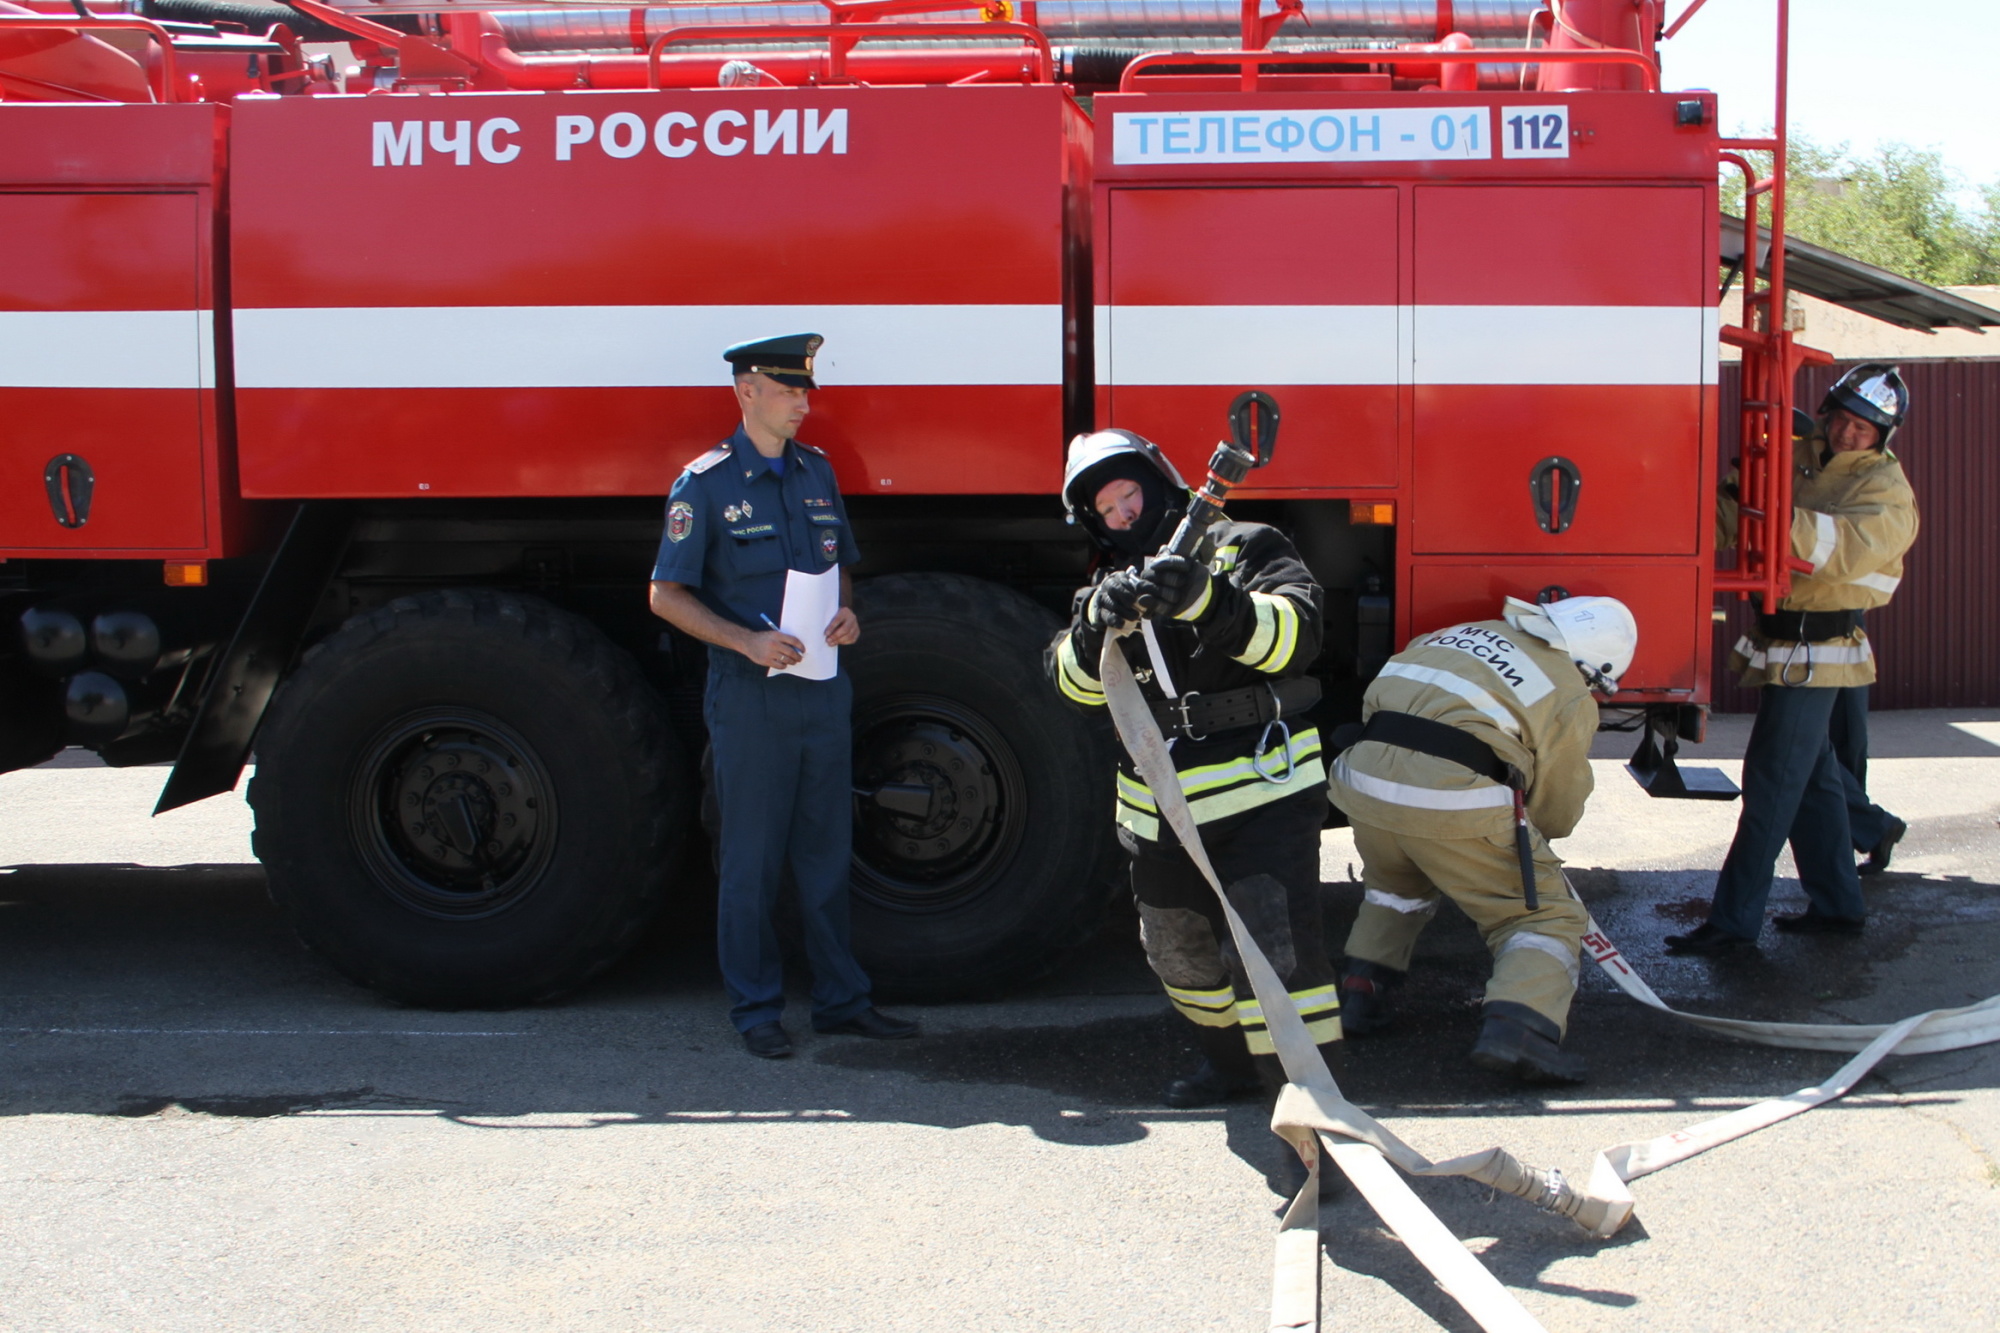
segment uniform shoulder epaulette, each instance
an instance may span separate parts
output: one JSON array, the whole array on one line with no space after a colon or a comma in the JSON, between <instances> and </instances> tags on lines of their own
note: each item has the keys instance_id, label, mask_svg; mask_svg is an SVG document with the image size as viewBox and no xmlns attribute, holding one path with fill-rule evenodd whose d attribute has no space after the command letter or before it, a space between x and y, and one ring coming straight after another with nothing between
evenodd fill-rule
<instances>
[{"instance_id":1,"label":"uniform shoulder epaulette","mask_svg":"<svg viewBox=\"0 0 2000 1333\"><path fill-rule=\"evenodd\" d=\"M827 456L824 451L816 447L794 439L793 443L798 449L817 456L821 458L826 458Z\"/></svg>"},{"instance_id":2,"label":"uniform shoulder epaulette","mask_svg":"<svg viewBox=\"0 0 2000 1333\"><path fill-rule=\"evenodd\" d=\"M689 473L700 474L709 470L725 459L729 457L732 451L727 443L716 446L687 464L684 470Z\"/></svg>"}]
</instances>

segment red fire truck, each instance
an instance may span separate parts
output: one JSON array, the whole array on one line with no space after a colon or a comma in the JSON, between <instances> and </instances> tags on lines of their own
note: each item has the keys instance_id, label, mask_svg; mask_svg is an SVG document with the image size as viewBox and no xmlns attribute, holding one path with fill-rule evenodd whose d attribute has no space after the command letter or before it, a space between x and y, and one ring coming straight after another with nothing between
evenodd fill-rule
<instances>
[{"instance_id":1,"label":"red fire truck","mask_svg":"<svg viewBox=\"0 0 2000 1333\"><path fill-rule=\"evenodd\" d=\"M671 481L733 426L723 345L805 327L827 336L808 437L834 458L863 553L855 719L856 947L884 990L923 997L990 991L1027 978L1089 932L1111 891L1110 738L1067 712L1041 677L1040 654L1091 557L1055 501L1066 438L1107 425L1140 431L1198 473L1239 390L1264 389L1284 411L1284 446L1234 507L1289 531L1328 590L1324 707L1336 715L1408 635L1554 589L1624 598L1643 630L1619 703L1648 727L1650 776L1672 787L1671 739L1700 725L1715 596L1784 587L1789 477L1763 446L1784 436L1796 349L1778 319L1725 333L1746 352L1745 550L1718 572L1709 528L1717 417L1718 162L1767 143L1719 140L1712 96L1658 91L1656 0L1182 0L876 0L486 12L433 1L21 0L0 4L0 604L0 766L24 767L77 743L120 765L174 760L160 810L232 790L255 747L249 794L272 895L306 940L357 980L421 1004L518 1003L577 985L614 959L662 901L694 881L682 835L699 821L701 649L648 617L644 589Z\"/></svg>"}]
</instances>

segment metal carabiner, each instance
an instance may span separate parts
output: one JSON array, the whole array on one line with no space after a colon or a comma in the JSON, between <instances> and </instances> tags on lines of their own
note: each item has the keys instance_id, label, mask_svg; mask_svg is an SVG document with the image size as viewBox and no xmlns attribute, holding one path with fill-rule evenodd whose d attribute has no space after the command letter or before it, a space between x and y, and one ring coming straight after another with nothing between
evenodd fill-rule
<instances>
[{"instance_id":1,"label":"metal carabiner","mask_svg":"<svg viewBox=\"0 0 2000 1333\"><path fill-rule=\"evenodd\" d=\"M1780 686L1797 688L1811 685L1814 673L1810 643L1796 641L1781 668L1779 682ZM1801 649L1805 650L1805 678L1795 686L1790 677L1794 664Z\"/></svg>"},{"instance_id":2,"label":"metal carabiner","mask_svg":"<svg viewBox=\"0 0 2000 1333\"><path fill-rule=\"evenodd\" d=\"M1292 738L1288 725L1281 720L1274 718L1264 726L1251 757L1251 766L1256 774L1265 781L1278 785L1288 782L1295 773L1295 764L1292 753ZM1284 752L1285 768L1282 776L1275 776L1264 768L1268 739L1273 728L1277 728L1283 734L1282 747Z\"/></svg>"}]
</instances>

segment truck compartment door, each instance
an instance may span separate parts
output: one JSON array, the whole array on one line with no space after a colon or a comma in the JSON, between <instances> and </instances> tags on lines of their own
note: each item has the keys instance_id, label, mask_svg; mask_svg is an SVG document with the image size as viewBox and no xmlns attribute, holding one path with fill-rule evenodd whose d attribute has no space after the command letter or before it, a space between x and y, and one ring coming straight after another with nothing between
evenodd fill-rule
<instances>
[{"instance_id":1,"label":"truck compartment door","mask_svg":"<svg viewBox=\"0 0 2000 1333\"><path fill-rule=\"evenodd\" d=\"M1695 554L1709 510L1700 500L1703 386L1714 381L1713 274L1703 266L1704 228L1712 228L1698 187L1430 186L1417 188L1415 205L1415 480L1413 548L1418 554Z\"/></svg>"},{"instance_id":2,"label":"truck compartment door","mask_svg":"<svg viewBox=\"0 0 2000 1333\"><path fill-rule=\"evenodd\" d=\"M1109 392L1109 425L1132 430L1160 444L1190 479L1200 475L1234 394L1246 388L1264 388L1283 410L1285 447L1255 480L1257 490L1396 485L1398 389L1404 360L1399 349L1397 191L1375 187L1197 188L1121 188L1110 192L1110 291L1096 311L1097 383Z\"/></svg>"},{"instance_id":3,"label":"truck compartment door","mask_svg":"<svg viewBox=\"0 0 2000 1333\"><path fill-rule=\"evenodd\" d=\"M0 232L7 256L0 266L0 553L194 551L206 545L202 396L213 383L209 314L201 308L198 203L192 193L0 193Z\"/></svg>"}]
</instances>

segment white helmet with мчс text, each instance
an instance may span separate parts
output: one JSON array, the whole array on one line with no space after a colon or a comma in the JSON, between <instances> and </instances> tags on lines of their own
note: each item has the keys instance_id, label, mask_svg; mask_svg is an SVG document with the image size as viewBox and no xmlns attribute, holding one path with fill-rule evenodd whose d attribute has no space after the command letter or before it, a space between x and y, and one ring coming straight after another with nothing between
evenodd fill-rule
<instances>
[{"instance_id":1,"label":"white helmet with \u043c\u0447\u0441 text","mask_svg":"<svg viewBox=\"0 0 2000 1333\"><path fill-rule=\"evenodd\" d=\"M1503 613L1509 625L1536 636L1569 655L1593 690L1606 694L1616 694L1620 677L1628 670L1635 655L1638 635L1636 620L1627 606L1617 599L1606 596L1570 597L1537 605L1508 596Z\"/></svg>"}]
</instances>

